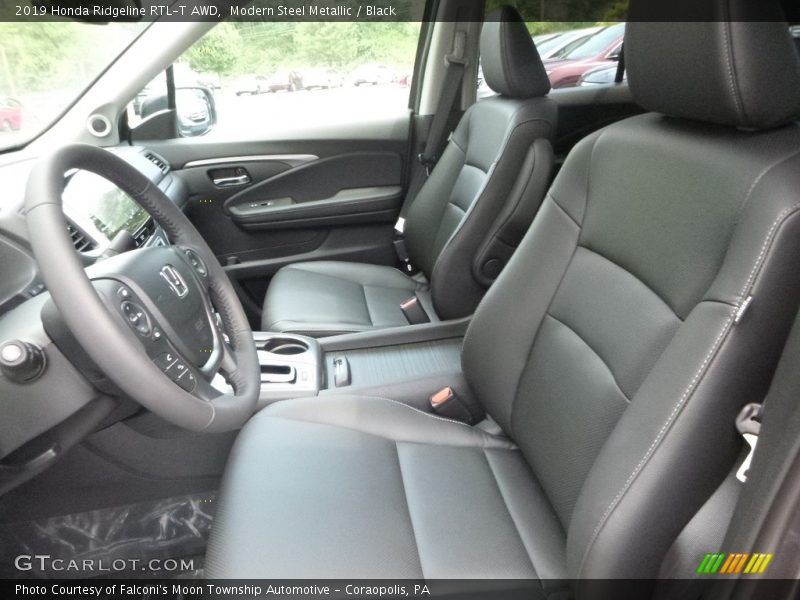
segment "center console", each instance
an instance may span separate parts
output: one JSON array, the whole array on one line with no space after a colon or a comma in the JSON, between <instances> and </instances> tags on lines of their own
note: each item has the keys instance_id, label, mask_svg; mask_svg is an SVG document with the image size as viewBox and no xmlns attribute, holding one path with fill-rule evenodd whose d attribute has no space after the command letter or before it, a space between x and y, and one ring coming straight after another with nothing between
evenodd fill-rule
<instances>
[{"instance_id":1,"label":"center console","mask_svg":"<svg viewBox=\"0 0 800 600\"><path fill-rule=\"evenodd\" d=\"M317 340L307 337L280 333L254 332L254 338L261 370L261 391L259 403L263 405L279 400L317 395L323 383L322 350Z\"/></svg>"},{"instance_id":2,"label":"center console","mask_svg":"<svg viewBox=\"0 0 800 600\"><path fill-rule=\"evenodd\" d=\"M258 405L262 407L277 401L313 396L326 396L336 394L353 394L386 397L423 408L427 405L430 394L445 386L464 388L460 364L460 351L468 320L442 322L336 336L318 339L286 333L253 332L261 370L261 392Z\"/></svg>"}]
</instances>

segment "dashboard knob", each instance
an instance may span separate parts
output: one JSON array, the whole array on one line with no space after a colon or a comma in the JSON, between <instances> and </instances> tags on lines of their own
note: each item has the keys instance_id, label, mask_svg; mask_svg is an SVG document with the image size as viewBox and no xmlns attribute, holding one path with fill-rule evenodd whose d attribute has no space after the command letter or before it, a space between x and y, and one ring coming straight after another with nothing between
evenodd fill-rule
<instances>
[{"instance_id":1,"label":"dashboard knob","mask_svg":"<svg viewBox=\"0 0 800 600\"><path fill-rule=\"evenodd\" d=\"M18 340L10 340L0 345L0 370L6 378L17 383L30 383L36 380L43 372L45 368L45 355L39 347L30 343Z\"/></svg>"}]
</instances>

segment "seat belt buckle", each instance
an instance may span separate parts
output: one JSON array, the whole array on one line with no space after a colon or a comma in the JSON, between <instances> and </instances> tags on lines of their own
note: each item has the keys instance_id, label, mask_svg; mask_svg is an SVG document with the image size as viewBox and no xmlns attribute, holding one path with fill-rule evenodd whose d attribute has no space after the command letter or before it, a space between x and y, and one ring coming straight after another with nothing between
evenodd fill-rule
<instances>
[{"instance_id":1,"label":"seat belt buckle","mask_svg":"<svg viewBox=\"0 0 800 600\"><path fill-rule=\"evenodd\" d=\"M472 424L474 420L473 416L464 403L458 396L452 388L448 386L432 394L429 399L430 405L433 411L440 416L469 424Z\"/></svg>"},{"instance_id":2,"label":"seat belt buckle","mask_svg":"<svg viewBox=\"0 0 800 600\"><path fill-rule=\"evenodd\" d=\"M404 238L402 236L398 236L393 240L393 244L396 255L401 265L401 269L408 275L413 275L418 271L411 262Z\"/></svg>"},{"instance_id":3,"label":"seat belt buckle","mask_svg":"<svg viewBox=\"0 0 800 600\"><path fill-rule=\"evenodd\" d=\"M751 403L744 406L736 418L736 425L737 429L749 447L748 454L737 471L736 478L743 483L747 481L748 473L757 444L761 426L761 417L763 410L763 405L756 403Z\"/></svg>"},{"instance_id":4,"label":"seat belt buckle","mask_svg":"<svg viewBox=\"0 0 800 600\"><path fill-rule=\"evenodd\" d=\"M430 322L430 319L421 304L417 295L414 295L401 303L400 307L406 318L411 325L426 323Z\"/></svg>"}]
</instances>

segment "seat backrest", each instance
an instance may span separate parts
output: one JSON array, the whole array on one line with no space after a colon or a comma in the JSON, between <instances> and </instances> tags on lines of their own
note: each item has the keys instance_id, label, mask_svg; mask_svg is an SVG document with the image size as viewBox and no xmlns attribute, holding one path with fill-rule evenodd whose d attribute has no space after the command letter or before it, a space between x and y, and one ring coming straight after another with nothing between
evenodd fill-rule
<instances>
[{"instance_id":1,"label":"seat backrest","mask_svg":"<svg viewBox=\"0 0 800 600\"><path fill-rule=\"evenodd\" d=\"M480 43L484 76L487 83L498 95L480 101L469 108L462 118L435 168L414 199L406 215L405 236L411 261L422 270L431 282L433 303L439 317L445 320L470 315L496 273L497 263L490 263L489 279L474 275L474 261L482 244L503 226L503 209L509 202L520 208L512 213L518 218L527 218L526 228L544 196L552 167L552 149L547 141L554 135L557 112L555 103L545 97L550 88L549 80L526 27L514 9L504 8L490 13L483 28ZM515 181L532 179L531 183L512 195ZM495 257L487 255L478 269Z\"/></svg>"},{"instance_id":2,"label":"seat backrest","mask_svg":"<svg viewBox=\"0 0 800 600\"><path fill-rule=\"evenodd\" d=\"M463 366L467 379L488 412L518 444L566 530L568 566L571 578L654 578L669 544L725 476L740 446L733 423L740 406L763 398L800 297L800 128L792 121L800 112L800 65L785 23L766 22L629 23L626 41L626 60L631 89L638 101L654 112L634 117L590 135L571 152L520 247L478 308L464 341ZM768 1L723 0L734 15L746 4L775 9ZM692 48L690 62L677 49Z\"/></svg>"}]
</instances>

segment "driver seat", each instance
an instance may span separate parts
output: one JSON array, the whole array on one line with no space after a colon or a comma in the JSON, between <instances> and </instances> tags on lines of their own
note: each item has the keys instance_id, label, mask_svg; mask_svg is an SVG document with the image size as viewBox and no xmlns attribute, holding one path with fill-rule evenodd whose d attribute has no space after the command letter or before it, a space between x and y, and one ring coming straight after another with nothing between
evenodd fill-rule
<instances>
[{"instance_id":1,"label":"driver seat","mask_svg":"<svg viewBox=\"0 0 800 600\"><path fill-rule=\"evenodd\" d=\"M798 305L800 282L796 272L800 251L800 128L792 121L800 112L800 66L785 24L774 22L776 4L726 0L731 20L763 10L763 22L629 23L626 46L630 85L638 101L653 112L619 122L586 138L574 148L516 254L479 306L464 341L462 367L470 386L503 433L443 419L388 399L350 396L285 401L262 410L244 427L232 451L223 482L206 562L208 578L483 578L539 580L539 598L564 588L566 579L654 578L669 545L732 468L742 444L733 423L742 405L763 399ZM673 51L675 47L693 49L688 63ZM586 595L579 583L574 595Z\"/></svg>"}]
</instances>

